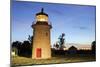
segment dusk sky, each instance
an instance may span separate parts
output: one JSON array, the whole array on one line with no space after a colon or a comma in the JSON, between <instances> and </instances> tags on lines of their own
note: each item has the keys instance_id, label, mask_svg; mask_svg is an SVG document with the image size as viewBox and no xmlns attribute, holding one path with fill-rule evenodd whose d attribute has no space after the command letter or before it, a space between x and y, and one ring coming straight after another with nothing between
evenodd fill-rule
<instances>
[{"instance_id":1,"label":"dusk sky","mask_svg":"<svg viewBox=\"0 0 100 67\"><path fill-rule=\"evenodd\" d=\"M13 1L11 7L11 22L12 28L11 26L12 32L11 30L12 34L12 41L22 41L27 40L28 36L29 35L33 35L33 31L31 27L33 21L35 21L35 14L41 11L41 8L44 8L44 12L48 14L49 16L49 22L53 23L52 24L52 28L53 27L51 30L51 44L54 44L57 40L58 42L58 38L62 33L66 33L65 34L66 43L74 43L87 44L91 44L91 42L95 40L95 12L96 10L95 6L89 6L83 5L85 6L80 5L66 4L60 4L48 3L32 2L27 2Z\"/></svg>"}]
</instances>

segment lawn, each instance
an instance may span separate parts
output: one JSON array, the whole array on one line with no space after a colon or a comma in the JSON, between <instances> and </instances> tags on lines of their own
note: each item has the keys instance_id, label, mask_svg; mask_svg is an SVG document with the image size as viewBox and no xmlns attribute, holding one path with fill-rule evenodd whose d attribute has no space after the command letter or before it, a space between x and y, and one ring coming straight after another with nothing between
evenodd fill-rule
<instances>
[{"instance_id":1,"label":"lawn","mask_svg":"<svg viewBox=\"0 0 100 67\"><path fill-rule=\"evenodd\" d=\"M77 55L71 56L73 55L69 56L71 55L67 56L60 56L52 57L51 59L47 59L43 60L45 59L38 60L34 60L30 58L22 57L16 56L11 58L12 67L13 66L19 66L22 65L20 66L25 65L32 65L45 64L54 64L65 63L69 63L80 62L84 62L95 61L95 56L91 55L84 55L86 56L82 55Z\"/></svg>"}]
</instances>

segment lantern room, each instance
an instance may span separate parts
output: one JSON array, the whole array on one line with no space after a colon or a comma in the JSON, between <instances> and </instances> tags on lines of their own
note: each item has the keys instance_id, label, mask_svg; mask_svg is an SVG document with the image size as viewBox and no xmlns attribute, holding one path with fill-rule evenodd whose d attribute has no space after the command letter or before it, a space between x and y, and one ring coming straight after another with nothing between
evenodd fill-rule
<instances>
[{"instance_id":1,"label":"lantern room","mask_svg":"<svg viewBox=\"0 0 100 67\"><path fill-rule=\"evenodd\" d=\"M37 13L36 16L36 22L48 22L48 14L44 13L44 9L42 7L41 12Z\"/></svg>"}]
</instances>

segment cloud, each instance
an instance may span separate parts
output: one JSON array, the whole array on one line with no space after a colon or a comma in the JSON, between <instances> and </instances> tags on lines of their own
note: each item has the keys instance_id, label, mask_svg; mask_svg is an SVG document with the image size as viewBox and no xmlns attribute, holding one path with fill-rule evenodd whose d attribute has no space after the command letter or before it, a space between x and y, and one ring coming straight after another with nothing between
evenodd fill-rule
<instances>
[{"instance_id":1,"label":"cloud","mask_svg":"<svg viewBox=\"0 0 100 67\"><path fill-rule=\"evenodd\" d=\"M86 27L79 27L79 28L84 30L85 29L89 29Z\"/></svg>"},{"instance_id":2,"label":"cloud","mask_svg":"<svg viewBox=\"0 0 100 67\"><path fill-rule=\"evenodd\" d=\"M73 26L73 28L79 29L82 30L86 30L90 28L83 26Z\"/></svg>"}]
</instances>

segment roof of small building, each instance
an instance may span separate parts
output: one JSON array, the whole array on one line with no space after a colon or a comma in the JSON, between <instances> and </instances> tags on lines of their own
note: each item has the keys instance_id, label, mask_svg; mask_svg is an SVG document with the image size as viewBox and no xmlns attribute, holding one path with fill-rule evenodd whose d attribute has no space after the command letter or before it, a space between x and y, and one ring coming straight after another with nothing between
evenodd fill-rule
<instances>
[{"instance_id":1,"label":"roof of small building","mask_svg":"<svg viewBox=\"0 0 100 67\"><path fill-rule=\"evenodd\" d=\"M72 46L67 50L76 50L78 49L74 46Z\"/></svg>"}]
</instances>

